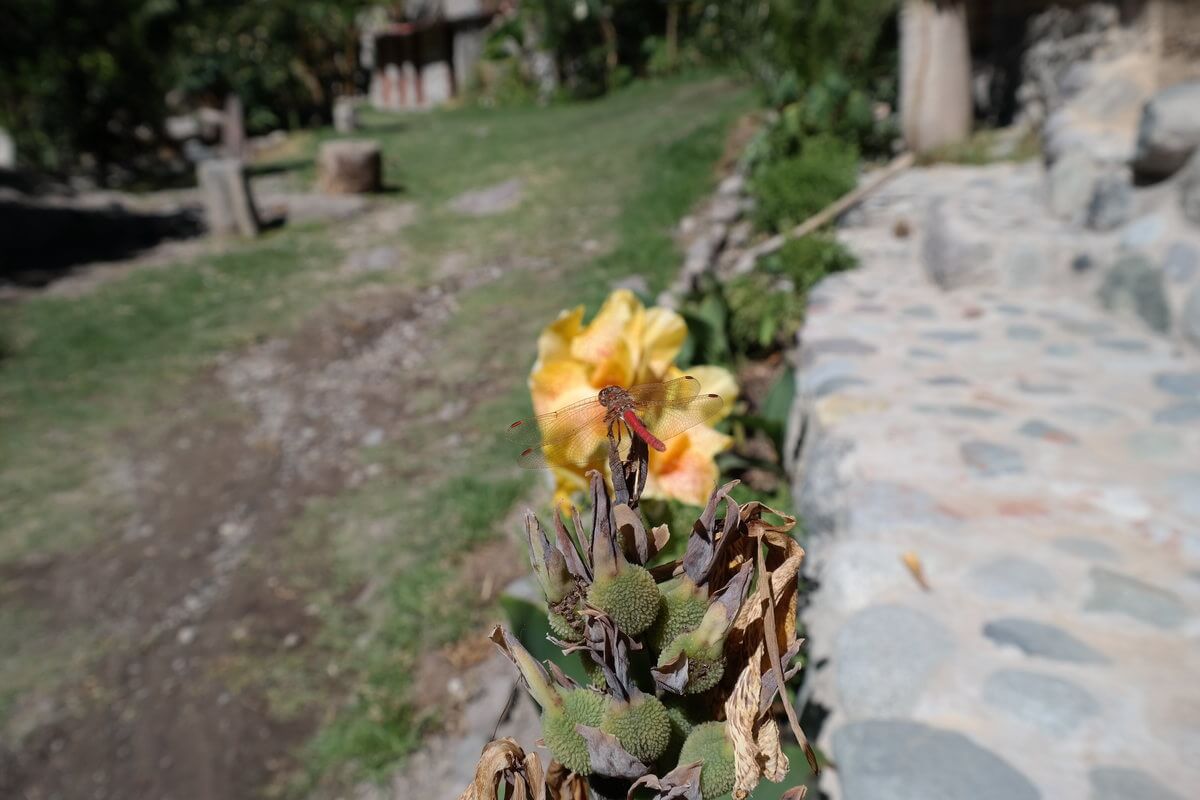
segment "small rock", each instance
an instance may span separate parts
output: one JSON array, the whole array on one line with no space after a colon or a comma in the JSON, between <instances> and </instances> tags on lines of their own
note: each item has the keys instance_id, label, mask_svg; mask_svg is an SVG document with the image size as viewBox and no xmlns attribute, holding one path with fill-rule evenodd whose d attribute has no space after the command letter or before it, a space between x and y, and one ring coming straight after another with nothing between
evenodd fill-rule
<instances>
[{"instance_id":1,"label":"small rock","mask_svg":"<svg viewBox=\"0 0 1200 800\"><path fill-rule=\"evenodd\" d=\"M1189 424L1200 421L1200 401L1183 401L1166 407L1154 412L1153 419L1156 424L1179 425Z\"/></svg>"},{"instance_id":2,"label":"small rock","mask_svg":"<svg viewBox=\"0 0 1200 800\"><path fill-rule=\"evenodd\" d=\"M1145 104L1139 126L1135 156L1132 163L1138 174L1164 179L1180 169L1200 144L1200 82L1193 81L1178 84L1160 91Z\"/></svg>"},{"instance_id":3,"label":"small rock","mask_svg":"<svg viewBox=\"0 0 1200 800\"><path fill-rule=\"evenodd\" d=\"M625 289L644 297L650 297L650 288L648 282L644 276L636 274L628 276L617 281L612 284L612 289L615 290Z\"/></svg>"},{"instance_id":4,"label":"small rock","mask_svg":"<svg viewBox=\"0 0 1200 800\"><path fill-rule=\"evenodd\" d=\"M1072 259L1071 266L1073 272L1080 274L1090 272L1094 266L1094 260L1090 254L1082 253L1077 255Z\"/></svg>"},{"instance_id":5,"label":"small rock","mask_svg":"<svg viewBox=\"0 0 1200 800\"><path fill-rule=\"evenodd\" d=\"M450 201L449 206L452 210L464 215L478 217L494 215L514 209L519 205L523 197L524 181L519 178L514 178L480 189L464 192Z\"/></svg>"},{"instance_id":6,"label":"small rock","mask_svg":"<svg viewBox=\"0 0 1200 800\"><path fill-rule=\"evenodd\" d=\"M1193 346L1200 348L1200 284L1192 287L1185 301L1181 315L1180 328L1184 336Z\"/></svg>"},{"instance_id":7,"label":"small rock","mask_svg":"<svg viewBox=\"0 0 1200 800\"><path fill-rule=\"evenodd\" d=\"M853 717L877 716L882 717L901 716L912 710L925 686L954 648L954 637L941 623L921 612L900 605L887 605L864 609L849 619L838 633L834 658L839 695L846 712Z\"/></svg>"},{"instance_id":8,"label":"small rock","mask_svg":"<svg viewBox=\"0 0 1200 800\"><path fill-rule=\"evenodd\" d=\"M983 635L1000 645L1010 645L1019 649L1026 655L1066 662L1100 664L1109 662L1107 658L1066 631L1055 626L1027 619L1012 617L993 620L983 626Z\"/></svg>"},{"instance_id":9,"label":"small rock","mask_svg":"<svg viewBox=\"0 0 1200 800\"><path fill-rule=\"evenodd\" d=\"M1089 771L1089 781L1091 788L1090 800L1130 800L1135 797L1139 800L1183 800L1182 796L1166 788L1153 777L1139 769L1124 767L1095 767Z\"/></svg>"},{"instance_id":10,"label":"small rock","mask_svg":"<svg viewBox=\"0 0 1200 800\"><path fill-rule=\"evenodd\" d=\"M177 640L180 645L186 646L192 643L195 639L196 635L196 629L192 626L185 626L180 628L177 634Z\"/></svg>"},{"instance_id":11,"label":"small rock","mask_svg":"<svg viewBox=\"0 0 1200 800\"><path fill-rule=\"evenodd\" d=\"M1186 283L1194 277L1200 267L1200 254L1194 246L1184 242L1173 242L1167 250L1164 261L1163 272L1167 280L1173 283Z\"/></svg>"},{"instance_id":12,"label":"small rock","mask_svg":"<svg viewBox=\"0 0 1200 800\"><path fill-rule=\"evenodd\" d=\"M1155 244L1167 230L1167 223L1161 215L1152 214L1140 218L1126 227L1120 236L1120 246L1127 250L1137 250L1147 248Z\"/></svg>"},{"instance_id":13,"label":"small rock","mask_svg":"<svg viewBox=\"0 0 1200 800\"><path fill-rule=\"evenodd\" d=\"M1185 218L1196 225L1200 225L1200 151L1196 152L1185 167L1182 173L1179 186L1181 209Z\"/></svg>"},{"instance_id":14,"label":"small rock","mask_svg":"<svg viewBox=\"0 0 1200 800\"><path fill-rule=\"evenodd\" d=\"M1153 380L1155 387L1168 394L1180 397L1188 398L1195 397L1200 398L1200 371L1192 371L1190 372L1165 372L1155 374Z\"/></svg>"},{"instance_id":15,"label":"small rock","mask_svg":"<svg viewBox=\"0 0 1200 800\"><path fill-rule=\"evenodd\" d=\"M1042 339L1042 331L1037 327L1026 325L1011 325L1006 330L1007 336L1011 339L1019 341L1036 341Z\"/></svg>"},{"instance_id":16,"label":"small rock","mask_svg":"<svg viewBox=\"0 0 1200 800\"><path fill-rule=\"evenodd\" d=\"M877 350L876 346L851 338L829 338L816 340L806 343L805 350L817 356L822 356L831 354L853 356L866 356L874 354Z\"/></svg>"},{"instance_id":17,"label":"small rock","mask_svg":"<svg viewBox=\"0 0 1200 800\"><path fill-rule=\"evenodd\" d=\"M1059 218L1075 223L1082 222L1089 208L1101 172L1091 155L1081 147L1068 152L1054 162L1047 172L1048 192L1048 199L1051 212Z\"/></svg>"},{"instance_id":18,"label":"small rock","mask_svg":"<svg viewBox=\"0 0 1200 800\"><path fill-rule=\"evenodd\" d=\"M1053 595L1057 587L1057 583L1053 575L1046 567L1019 556L1006 556L991 561L971 571L968 584L983 596L998 600L1025 599L1045 599Z\"/></svg>"},{"instance_id":19,"label":"small rock","mask_svg":"<svg viewBox=\"0 0 1200 800\"><path fill-rule=\"evenodd\" d=\"M296 632L289 632L284 638L282 642L283 648L289 650L294 649L302 643L302 635Z\"/></svg>"},{"instance_id":20,"label":"small rock","mask_svg":"<svg viewBox=\"0 0 1200 800\"><path fill-rule=\"evenodd\" d=\"M1029 779L998 755L959 733L911 721L874 719L848 723L833 732L832 756L837 761L842 800L1039 800L1043 797Z\"/></svg>"},{"instance_id":21,"label":"small rock","mask_svg":"<svg viewBox=\"0 0 1200 800\"><path fill-rule=\"evenodd\" d=\"M383 430L379 428L373 428L365 434L362 440L363 447L375 447L381 444L384 440L385 434Z\"/></svg>"},{"instance_id":22,"label":"small rock","mask_svg":"<svg viewBox=\"0 0 1200 800\"><path fill-rule=\"evenodd\" d=\"M978 333L973 331L947 330L934 330L932 331L926 331L920 334L922 338L948 343L962 343L976 341L980 338Z\"/></svg>"},{"instance_id":23,"label":"small rock","mask_svg":"<svg viewBox=\"0 0 1200 800\"><path fill-rule=\"evenodd\" d=\"M951 289L976 283L986 274L993 252L990 243L981 240L975 232L967 228L952 212L946 201L938 200L930 208L922 250L922 261L932 281L943 289Z\"/></svg>"},{"instance_id":24,"label":"small rock","mask_svg":"<svg viewBox=\"0 0 1200 800\"><path fill-rule=\"evenodd\" d=\"M1181 448L1181 443L1177 433L1158 430L1139 430L1131 433L1126 441L1129 451L1136 457L1149 460L1158 460L1172 458L1178 454Z\"/></svg>"},{"instance_id":25,"label":"small rock","mask_svg":"<svg viewBox=\"0 0 1200 800\"><path fill-rule=\"evenodd\" d=\"M1101 231L1113 230L1127 222L1132 217L1134 210L1134 194L1131 175L1128 168L1103 174L1096 180L1086 214L1086 226L1094 230Z\"/></svg>"},{"instance_id":26,"label":"small rock","mask_svg":"<svg viewBox=\"0 0 1200 800\"><path fill-rule=\"evenodd\" d=\"M1108 309L1134 313L1156 332L1167 332L1170 327L1171 313L1163 285L1162 274L1148 259L1138 253L1129 253L1120 257L1106 276L1098 294L1103 305Z\"/></svg>"},{"instance_id":27,"label":"small rock","mask_svg":"<svg viewBox=\"0 0 1200 800\"><path fill-rule=\"evenodd\" d=\"M1024 423L1017 431L1022 435L1059 444L1077 444L1078 440L1073 436L1065 431L1041 420L1034 419Z\"/></svg>"},{"instance_id":28,"label":"small rock","mask_svg":"<svg viewBox=\"0 0 1200 800\"><path fill-rule=\"evenodd\" d=\"M1061 551L1079 557L1099 561L1113 562L1117 560L1117 553L1108 545L1095 539L1084 537L1072 537L1068 536L1055 539L1052 544Z\"/></svg>"},{"instance_id":29,"label":"small rock","mask_svg":"<svg viewBox=\"0 0 1200 800\"><path fill-rule=\"evenodd\" d=\"M1093 567L1090 572L1092 583L1092 591L1084 607L1085 611L1122 614L1162 629L1172 629L1181 625L1186 617L1186 610L1174 593L1147 584L1135 578L1100 567Z\"/></svg>"},{"instance_id":30,"label":"small rock","mask_svg":"<svg viewBox=\"0 0 1200 800\"><path fill-rule=\"evenodd\" d=\"M346 260L345 268L351 271L370 272L384 271L393 268L398 262L398 252L396 248L387 246L380 246L367 249L353 251Z\"/></svg>"},{"instance_id":31,"label":"small rock","mask_svg":"<svg viewBox=\"0 0 1200 800\"><path fill-rule=\"evenodd\" d=\"M983 696L989 704L1007 715L1036 726L1051 736L1063 736L1069 734L1088 718L1098 714L1101 707L1092 694L1070 681L1060 677L1023 670L1000 670L989 676L984 683Z\"/></svg>"},{"instance_id":32,"label":"small rock","mask_svg":"<svg viewBox=\"0 0 1200 800\"><path fill-rule=\"evenodd\" d=\"M960 455L964 462L980 477L992 477L1001 475L1022 473L1025 469L1023 459L1020 452L1010 447L980 440L971 440L960 444Z\"/></svg>"}]
</instances>

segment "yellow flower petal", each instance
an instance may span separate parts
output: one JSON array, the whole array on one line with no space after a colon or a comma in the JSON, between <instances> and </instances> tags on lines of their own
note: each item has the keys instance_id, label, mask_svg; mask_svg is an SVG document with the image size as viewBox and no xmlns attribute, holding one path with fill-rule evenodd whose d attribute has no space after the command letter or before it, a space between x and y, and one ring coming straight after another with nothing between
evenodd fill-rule
<instances>
[{"instance_id":1,"label":"yellow flower petal","mask_svg":"<svg viewBox=\"0 0 1200 800\"><path fill-rule=\"evenodd\" d=\"M530 378L530 389L535 415L549 413L577 401L596 396L596 391L589 382L589 367L585 364L570 360L559 359L535 369Z\"/></svg>"},{"instance_id":2,"label":"yellow flower petal","mask_svg":"<svg viewBox=\"0 0 1200 800\"><path fill-rule=\"evenodd\" d=\"M610 295L594 318L571 343L571 354L573 358L593 364L597 364L613 356L618 345L641 306L633 293L627 290L617 290Z\"/></svg>"},{"instance_id":3,"label":"yellow flower petal","mask_svg":"<svg viewBox=\"0 0 1200 800\"><path fill-rule=\"evenodd\" d=\"M728 416L739 394L739 389L733 374L722 367L702 365L694 365L685 372L699 381L702 393L714 393L720 395L724 401L722 412L712 420L708 420L710 425Z\"/></svg>"},{"instance_id":4,"label":"yellow flower petal","mask_svg":"<svg viewBox=\"0 0 1200 800\"><path fill-rule=\"evenodd\" d=\"M639 329L636 333L639 350L637 382L641 383L662 380L686 340L687 332L686 324L681 315L669 309L655 307L647 310L641 315Z\"/></svg>"},{"instance_id":5,"label":"yellow flower petal","mask_svg":"<svg viewBox=\"0 0 1200 800\"><path fill-rule=\"evenodd\" d=\"M673 499L702 507L716 486L719 473L713 456L732 445L732 438L707 427L698 427L670 441L666 453L650 452L650 470L644 496L660 499Z\"/></svg>"},{"instance_id":6,"label":"yellow flower petal","mask_svg":"<svg viewBox=\"0 0 1200 800\"><path fill-rule=\"evenodd\" d=\"M539 366L550 361L570 357L571 342L583 331L582 321L585 308L581 305L569 311L563 311L556 320L545 328L539 336L537 345L538 353L538 360L534 367L534 373L538 370Z\"/></svg>"}]
</instances>

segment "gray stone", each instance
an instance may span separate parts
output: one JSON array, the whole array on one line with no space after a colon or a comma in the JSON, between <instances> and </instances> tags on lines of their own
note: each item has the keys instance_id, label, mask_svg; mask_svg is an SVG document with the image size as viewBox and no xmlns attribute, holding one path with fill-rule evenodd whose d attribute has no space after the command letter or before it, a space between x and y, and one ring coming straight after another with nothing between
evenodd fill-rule
<instances>
[{"instance_id":1,"label":"gray stone","mask_svg":"<svg viewBox=\"0 0 1200 800\"><path fill-rule=\"evenodd\" d=\"M1048 383L1044 383L1031 380L1024 378L1018 379L1018 389L1024 393L1036 395L1062 395L1071 393L1070 387L1063 384Z\"/></svg>"},{"instance_id":2,"label":"gray stone","mask_svg":"<svg viewBox=\"0 0 1200 800\"><path fill-rule=\"evenodd\" d=\"M1157 800L1183 800L1182 796L1166 788L1153 777L1139 769L1124 767L1103 766L1094 768L1089 771L1089 781L1091 789L1089 800Z\"/></svg>"},{"instance_id":3,"label":"gray stone","mask_svg":"<svg viewBox=\"0 0 1200 800\"><path fill-rule=\"evenodd\" d=\"M1069 734L1088 718L1098 714L1101 707L1092 694L1070 681L1060 677L1022 670L1000 670L989 676L984 683L983 695L986 702L1009 716L1035 726L1052 736L1061 736Z\"/></svg>"},{"instance_id":4,"label":"gray stone","mask_svg":"<svg viewBox=\"0 0 1200 800\"><path fill-rule=\"evenodd\" d=\"M1090 254L1082 253L1075 256L1071 262L1071 268L1073 272L1080 274L1090 272L1095 265L1095 260Z\"/></svg>"},{"instance_id":5,"label":"gray stone","mask_svg":"<svg viewBox=\"0 0 1200 800\"><path fill-rule=\"evenodd\" d=\"M944 356L938 352L925 348L910 348L908 352L910 357L926 360L944 360Z\"/></svg>"},{"instance_id":6,"label":"gray stone","mask_svg":"<svg viewBox=\"0 0 1200 800\"><path fill-rule=\"evenodd\" d=\"M1099 297L1106 309L1133 312L1155 331L1164 332L1169 331L1171 314L1163 284L1161 272L1144 256L1133 252L1120 257L1107 274L1099 291Z\"/></svg>"},{"instance_id":7,"label":"gray stone","mask_svg":"<svg viewBox=\"0 0 1200 800\"><path fill-rule=\"evenodd\" d=\"M922 248L923 264L932 281L946 290L976 283L986 272L993 254L991 245L979 239L962 221L954 217L951 211L954 205L940 199L933 203L930 209Z\"/></svg>"},{"instance_id":8,"label":"gray stone","mask_svg":"<svg viewBox=\"0 0 1200 800\"><path fill-rule=\"evenodd\" d=\"M877 350L876 346L851 338L828 338L806 342L805 349L817 356L830 355L865 356L874 354Z\"/></svg>"},{"instance_id":9,"label":"gray stone","mask_svg":"<svg viewBox=\"0 0 1200 800\"><path fill-rule=\"evenodd\" d=\"M1181 449L1180 437L1176 433L1159 430L1139 430L1131 433L1127 440L1127 446L1130 452L1138 458L1150 460L1168 459L1177 455Z\"/></svg>"},{"instance_id":10,"label":"gray stone","mask_svg":"<svg viewBox=\"0 0 1200 800\"><path fill-rule=\"evenodd\" d=\"M1055 320L1061 329L1067 332L1080 335L1093 336L1109 333L1114 327L1111 322L1100 320L1082 320L1059 316Z\"/></svg>"},{"instance_id":11,"label":"gray stone","mask_svg":"<svg viewBox=\"0 0 1200 800\"><path fill-rule=\"evenodd\" d=\"M1149 343L1144 340L1125 338L1108 337L1095 340L1095 344L1100 347L1111 350L1129 353L1142 353L1148 351L1150 347Z\"/></svg>"},{"instance_id":12,"label":"gray stone","mask_svg":"<svg viewBox=\"0 0 1200 800\"><path fill-rule=\"evenodd\" d=\"M901 311L907 316L923 319L932 319L936 317L936 313L934 307L927 305L915 305L906 307Z\"/></svg>"},{"instance_id":13,"label":"gray stone","mask_svg":"<svg viewBox=\"0 0 1200 800\"><path fill-rule=\"evenodd\" d=\"M984 625L982 634L998 644L1014 646L1027 655L1058 661L1086 664L1099 664L1108 663L1108 659L1097 651L1059 627L1023 618L1012 617L993 620Z\"/></svg>"},{"instance_id":14,"label":"gray stone","mask_svg":"<svg viewBox=\"0 0 1200 800\"><path fill-rule=\"evenodd\" d=\"M1200 254L1194 246L1184 242L1174 242L1169 247L1164 258L1163 273L1167 280L1173 283L1185 283L1191 280L1200 268Z\"/></svg>"},{"instance_id":15,"label":"gray stone","mask_svg":"<svg viewBox=\"0 0 1200 800\"><path fill-rule=\"evenodd\" d=\"M1042 339L1042 332L1038 327L1027 325L1010 325L1007 329L1006 333L1010 339L1021 341L1036 341Z\"/></svg>"},{"instance_id":16,"label":"gray stone","mask_svg":"<svg viewBox=\"0 0 1200 800\"><path fill-rule=\"evenodd\" d=\"M1077 444L1078 440L1071 434L1059 428L1041 420L1034 419L1026 422L1018 429L1019 434L1029 437L1059 444Z\"/></svg>"},{"instance_id":17,"label":"gray stone","mask_svg":"<svg viewBox=\"0 0 1200 800\"><path fill-rule=\"evenodd\" d=\"M399 262L399 253L396 248L388 246L378 246L371 248L353 251L347 258L345 264L346 268L351 271L372 272L384 271L395 267Z\"/></svg>"},{"instance_id":18,"label":"gray stone","mask_svg":"<svg viewBox=\"0 0 1200 800\"><path fill-rule=\"evenodd\" d=\"M982 420L995 418L1000 413L994 410L970 405L949 405L944 408L944 412L953 416L969 419L973 419Z\"/></svg>"},{"instance_id":19,"label":"gray stone","mask_svg":"<svg viewBox=\"0 0 1200 800\"><path fill-rule=\"evenodd\" d=\"M1085 424L1094 426L1105 425L1121 419L1122 413L1107 407L1093 404L1074 404L1055 409L1055 414L1076 423Z\"/></svg>"},{"instance_id":20,"label":"gray stone","mask_svg":"<svg viewBox=\"0 0 1200 800\"><path fill-rule=\"evenodd\" d=\"M1092 591L1084 607L1086 611L1122 614L1162 629L1172 629L1181 625L1187 616L1185 608L1174 593L1147 584L1135 578L1100 567L1093 567L1090 571L1092 582Z\"/></svg>"},{"instance_id":21,"label":"gray stone","mask_svg":"<svg viewBox=\"0 0 1200 800\"><path fill-rule=\"evenodd\" d=\"M1000 600L1023 599L1045 599L1053 595L1058 585L1053 575L1046 567L1018 556L1004 556L986 563L972 570L969 577L970 586L984 597Z\"/></svg>"},{"instance_id":22,"label":"gray stone","mask_svg":"<svg viewBox=\"0 0 1200 800\"><path fill-rule=\"evenodd\" d=\"M246 176L243 164L238 158L208 159L197 166L198 181L204 201L206 222L210 233L219 236L235 234L251 238L258 233L261 223Z\"/></svg>"},{"instance_id":23,"label":"gray stone","mask_svg":"<svg viewBox=\"0 0 1200 800\"><path fill-rule=\"evenodd\" d=\"M1150 214L1136 220L1125 228L1122 232L1119 245L1125 250L1137 250L1147 248L1154 244L1167 231L1167 221L1160 214Z\"/></svg>"},{"instance_id":24,"label":"gray stone","mask_svg":"<svg viewBox=\"0 0 1200 800\"><path fill-rule=\"evenodd\" d=\"M847 505L849 509L849 528L857 530L880 530L899 524L918 525L924 527L948 527L958 523L956 517L942 509L935 498L920 490L900 484L886 481L865 481L855 485L853 495Z\"/></svg>"},{"instance_id":25,"label":"gray stone","mask_svg":"<svg viewBox=\"0 0 1200 800\"><path fill-rule=\"evenodd\" d=\"M816 387L813 392L814 397L819 398L838 393L845 389L857 386L863 386L868 385L867 381L857 377L851 376L838 376L825 381Z\"/></svg>"},{"instance_id":26,"label":"gray stone","mask_svg":"<svg viewBox=\"0 0 1200 800\"><path fill-rule=\"evenodd\" d=\"M502 213L516 208L522 202L524 182L521 178L513 178L503 182L479 189L465 192L452 199L449 205L452 210L465 215L479 217Z\"/></svg>"},{"instance_id":27,"label":"gray stone","mask_svg":"<svg viewBox=\"0 0 1200 800\"><path fill-rule=\"evenodd\" d=\"M1009 474L1019 474L1025 471L1023 458L1019 452L1013 448L981 440L971 440L960 444L960 456L977 475L984 477L990 477Z\"/></svg>"},{"instance_id":28,"label":"gray stone","mask_svg":"<svg viewBox=\"0 0 1200 800\"><path fill-rule=\"evenodd\" d=\"M378 191L382 188L383 176L382 150L377 142L369 140L344 139L328 141L321 144L317 157L317 181L319 190L326 194L360 194Z\"/></svg>"},{"instance_id":29,"label":"gray stone","mask_svg":"<svg viewBox=\"0 0 1200 800\"><path fill-rule=\"evenodd\" d=\"M996 311L1007 316L1018 317L1024 316L1027 312L1023 307L1011 304L998 304L996 307Z\"/></svg>"},{"instance_id":30,"label":"gray stone","mask_svg":"<svg viewBox=\"0 0 1200 800\"><path fill-rule=\"evenodd\" d=\"M1049 355L1062 358L1069 358L1077 356L1080 352L1077 346L1066 344L1051 344L1046 347L1044 352Z\"/></svg>"},{"instance_id":31,"label":"gray stone","mask_svg":"<svg viewBox=\"0 0 1200 800\"><path fill-rule=\"evenodd\" d=\"M1108 172L1099 177L1095 183L1086 216L1086 227L1099 231L1110 231L1126 223L1132 217L1134 210L1134 193L1131 174L1127 168Z\"/></svg>"},{"instance_id":32,"label":"gray stone","mask_svg":"<svg viewBox=\"0 0 1200 800\"><path fill-rule=\"evenodd\" d=\"M925 381L928 385L937 386L969 386L970 382L961 377L953 375L943 375L930 378Z\"/></svg>"},{"instance_id":33,"label":"gray stone","mask_svg":"<svg viewBox=\"0 0 1200 800\"><path fill-rule=\"evenodd\" d=\"M1140 122L1133 165L1138 174L1154 177L1167 177L1181 168L1200 144L1200 82L1193 81L1177 84L1159 92L1145 104Z\"/></svg>"},{"instance_id":34,"label":"gray stone","mask_svg":"<svg viewBox=\"0 0 1200 800\"><path fill-rule=\"evenodd\" d=\"M847 724L833 731L832 754L838 765L837 772L844 800L1042 800L1039 791L1030 780L1001 757L959 733L914 722L897 720L866 720Z\"/></svg>"},{"instance_id":35,"label":"gray stone","mask_svg":"<svg viewBox=\"0 0 1200 800\"><path fill-rule=\"evenodd\" d=\"M1200 371L1192 371L1190 372L1165 372L1155 374L1153 380L1155 387L1166 393L1183 398L1200 397Z\"/></svg>"},{"instance_id":36,"label":"gray stone","mask_svg":"<svg viewBox=\"0 0 1200 800\"><path fill-rule=\"evenodd\" d=\"M949 330L933 330L921 333L922 338L948 343L960 343L976 341L980 338L978 333L973 331Z\"/></svg>"},{"instance_id":37,"label":"gray stone","mask_svg":"<svg viewBox=\"0 0 1200 800\"><path fill-rule=\"evenodd\" d=\"M1159 424L1178 425L1189 424L1200 421L1200 401L1182 401L1158 410L1153 415L1154 422Z\"/></svg>"},{"instance_id":38,"label":"gray stone","mask_svg":"<svg viewBox=\"0 0 1200 800\"><path fill-rule=\"evenodd\" d=\"M1200 472L1187 472L1171 476L1167 481L1167 488L1175 502L1183 513L1200 518Z\"/></svg>"},{"instance_id":39,"label":"gray stone","mask_svg":"<svg viewBox=\"0 0 1200 800\"><path fill-rule=\"evenodd\" d=\"M1092 156L1081 148L1066 153L1052 164L1047 172L1049 206L1053 214L1068 221L1077 223L1083 221L1095 190L1096 184L1100 176L1100 170Z\"/></svg>"},{"instance_id":40,"label":"gray stone","mask_svg":"<svg viewBox=\"0 0 1200 800\"><path fill-rule=\"evenodd\" d=\"M1180 329L1185 338L1195 347L1200 348L1200 283L1193 287L1188 294L1183 307L1180 323Z\"/></svg>"},{"instance_id":41,"label":"gray stone","mask_svg":"<svg viewBox=\"0 0 1200 800\"><path fill-rule=\"evenodd\" d=\"M849 619L838 632L833 660L841 706L850 717L888 717L905 716L913 709L923 689L954 648L953 635L939 622L917 610L897 605L887 605L864 609Z\"/></svg>"},{"instance_id":42,"label":"gray stone","mask_svg":"<svg viewBox=\"0 0 1200 800\"><path fill-rule=\"evenodd\" d=\"M1181 175L1179 187L1181 209L1185 218L1196 225L1200 225L1200 151L1196 152L1184 168Z\"/></svg>"},{"instance_id":43,"label":"gray stone","mask_svg":"<svg viewBox=\"0 0 1200 800\"><path fill-rule=\"evenodd\" d=\"M1079 557L1099 561L1111 562L1117 560L1117 553L1108 545L1095 539L1086 537L1075 537L1067 536L1053 540L1053 545L1061 551Z\"/></svg>"}]
</instances>

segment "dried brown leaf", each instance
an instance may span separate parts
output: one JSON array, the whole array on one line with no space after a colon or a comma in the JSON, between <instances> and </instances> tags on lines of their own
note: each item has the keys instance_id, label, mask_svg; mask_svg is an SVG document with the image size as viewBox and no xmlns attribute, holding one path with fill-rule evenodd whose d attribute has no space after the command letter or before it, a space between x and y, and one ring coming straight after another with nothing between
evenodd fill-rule
<instances>
[{"instance_id":1,"label":"dried brown leaf","mask_svg":"<svg viewBox=\"0 0 1200 800\"><path fill-rule=\"evenodd\" d=\"M646 774L650 769L622 747L616 737L592 726L577 724L574 729L585 739L592 770L595 774L610 777L631 779L640 777Z\"/></svg>"},{"instance_id":2,"label":"dried brown leaf","mask_svg":"<svg viewBox=\"0 0 1200 800\"><path fill-rule=\"evenodd\" d=\"M500 786L506 786L506 797L515 800L544 800L546 784L540 761L535 753L526 754L520 746L510 737L490 742L484 748L479 759L472 784L459 796L459 800L497 800Z\"/></svg>"},{"instance_id":3,"label":"dried brown leaf","mask_svg":"<svg viewBox=\"0 0 1200 800\"><path fill-rule=\"evenodd\" d=\"M701 800L700 777L702 762L694 762L689 764L680 765L661 778L651 775L644 776L633 783L627 795L627 800L632 800L640 787L656 792L650 800Z\"/></svg>"}]
</instances>

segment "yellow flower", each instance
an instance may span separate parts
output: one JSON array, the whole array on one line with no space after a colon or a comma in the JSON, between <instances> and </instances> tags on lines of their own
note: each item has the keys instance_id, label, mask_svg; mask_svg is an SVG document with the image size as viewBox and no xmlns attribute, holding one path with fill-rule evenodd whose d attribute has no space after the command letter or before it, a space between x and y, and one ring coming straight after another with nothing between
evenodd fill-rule
<instances>
[{"instance_id":1,"label":"yellow flower","mask_svg":"<svg viewBox=\"0 0 1200 800\"><path fill-rule=\"evenodd\" d=\"M580 400L594 397L608 384L624 387L673 379L686 374L673 363L688 334L685 321L677 312L660 307L645 308L631 291L614 290L589 324L583 324L583 306L562 313L538 338L538 355L529 380L535 415L548 413ZM693 366L686 372L700 382L703 392L719 394L726 402L719 416L666 441L667 452L652 451L645 498L674 499L703 506L719 478L714 456L730 446L732 439L710 427L729 413L739 388L729 371L716 366ZM555 465L556 501L561 504L574 493L586 490L585 471L598 468L607 474L606 441L597 435L596 449L577 463Z\"/></svg>"}]
</instances>

